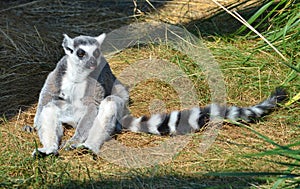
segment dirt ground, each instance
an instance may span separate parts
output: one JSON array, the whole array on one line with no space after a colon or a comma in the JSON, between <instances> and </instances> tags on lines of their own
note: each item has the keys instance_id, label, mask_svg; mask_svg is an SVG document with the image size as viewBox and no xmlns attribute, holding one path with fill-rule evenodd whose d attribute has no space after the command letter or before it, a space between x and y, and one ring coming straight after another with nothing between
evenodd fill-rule
<instances>
[{"instance_id":1,"label":"dirt ground","mask_svg":"<svg viewBox=\"0 0 300 189\"><path fill-rule=\"evenodd\" d=\"M214 16L220 12L220 7L211 0L184 0L180 1L176 0L174 1L166 1L166 3L158 12L159 14L158 19L162 20L169 23L175 24L179 24L183 25L190 22L197 20L202 20ZM246 11L244 10L250 9L260 4L262 2L255 0L220 0L216 2L218 2L229 9L238 11L241 10Z\"/></svg>"}]
</instances>

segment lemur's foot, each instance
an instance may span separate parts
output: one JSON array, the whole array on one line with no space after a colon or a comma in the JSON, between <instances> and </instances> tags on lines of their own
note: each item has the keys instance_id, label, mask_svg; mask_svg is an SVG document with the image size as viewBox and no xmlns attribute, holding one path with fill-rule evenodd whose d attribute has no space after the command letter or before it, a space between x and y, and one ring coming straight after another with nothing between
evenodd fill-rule
<instances>
[{"instance_id":1,"label":"lemur's foot","mask_svg":"<svg viewBox=\"0 0 300 189\"><path fill-rule=\"evenodd\" d=\"M94 150L93 146L89 146L88 144L80 142L79 140L73 140L71 139L61 144L60 149L62 148L67 151L73 150L77 149L83 151L90 151L95 154L97 154L97 152L96 147ZM87 153L82 153L85 154Z\"/></svg>"},{"instance_id":2,"label":"lemur's foot","mask_svg":"<svg viewBox=\"0 0 300 189\"><path fill-rule=\"evenodd\" d=\"M67 151L75 150L81 143L78 141L73 140L69 140L65 142L60 145L60 149L62 149L62 148Z\"/></svg>"},{"instance_id":3,"label":"lemur's foot","mask_svg":"<svg viewBox=\"0 0 300 189\"><path fill-rule=\"evenodd\" d=\"M88 147L83 143L83 144L78 145L76 149L78 149L77 152L78 155L83 155L88 154L92 156L93 158L93 160L97 160L98 158L97 153L96 153L91 149Z\"/></svg>"},{"instance_id":4,"label":"lemur's foot","mask_svg":"<svg viewBox=\"0 0 300 189\"><path fill-rule=\"evenodd\" d=\"M94 154L92 150L87 147L83 144L79 144L76 149L79 151L77 151L79 155L86 154Z\"/></svg>"},{"instance_id":5,"label":"lemur's foot","mask_svg":"<svg viewBox=\"0 0 300 189\"><path fill-rule=\"evenodd\" d=\"M79 143L77 144L71 144L64 148L66 150L76 150L77 155L81 155L88 154L95 156L97 156L97 154L90 148L83 143Z\"/></svg>"},{"instance_id":6,"label":"lemur's foot","mask_svg":"<svg viewBox=\"0 0 300 189\"><path fill-rule=\"evenodd\" d=\"M37 150L35 149L32 154L33 158L42 158L53 155L53 156L57 156L59 155L57 150L56 149L42 148L38 148Z\"/></svg>"}]
</instances>

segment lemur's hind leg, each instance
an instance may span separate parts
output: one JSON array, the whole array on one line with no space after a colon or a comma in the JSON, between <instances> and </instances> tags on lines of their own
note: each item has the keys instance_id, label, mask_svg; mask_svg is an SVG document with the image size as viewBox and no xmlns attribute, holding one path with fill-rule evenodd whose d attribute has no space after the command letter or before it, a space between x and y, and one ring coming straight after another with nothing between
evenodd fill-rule
<instances>
[{"instance_id":1,"label":"lemur's hind leg","mask_svg":"<svg viewBox=\"0 0 300 189\"><path fill-rule=\"evenodd\" d=\"M76 130L74 136L64 144L61 147L65 148L65 150L71 150L76 148L82 144L87 138L89 134L89 130L92 128L94 120L98 113L97 106L91 105L86 108L85 112L82 113L82 116L77 126L76 125Z\"/></svg>"},{"instance_id":2,"label":"lemur's hind leg","mask_svg":"<svg viewBox=\"0 0 300 189\"><path fill-rule=\"evenodd\" d=\"M93 125L89 132L88 138L87 139L82 145L92 151L96 154L98 153L100 148L106 140L110 139L111 134L115 131L117 124L118 120L119 122L123 113L121 112L124 108L124 100L121 98L117 96L112 95L107 97L101 102L99 109L98 114L95 120L94 121Z\"/></svg>"},{"instance_id":3,"label":"lemur's hind leg","mask_svg":"<svg viewBox=\"0 0 300 189\"><path fill-rule=\"evenodd\" d=\"M37 129L40 140L43 146L42 148L38 148L37 151L35 149L32 155L35 156L45 156L53 154L56 155L58 154L57 149L58 151L59 143L63 134L63 129L62 124L58 117L59 115L59 109L54 103L50 102L44 107L40 114L36 124L36 129Z\"/></svg>"}]
</instances>

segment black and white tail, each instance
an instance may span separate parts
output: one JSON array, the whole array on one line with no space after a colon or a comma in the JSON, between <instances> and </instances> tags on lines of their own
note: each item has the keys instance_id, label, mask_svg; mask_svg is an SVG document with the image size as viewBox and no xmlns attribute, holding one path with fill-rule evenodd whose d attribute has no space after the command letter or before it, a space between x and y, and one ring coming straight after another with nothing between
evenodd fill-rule
<instances>
[{"instance_id":1,"label":"black and white tail","mask_svg":"<svg viewBox=\"0 0 300 189\"><path fill-rule=\"evenodd\" d=\"M274 110L280 102L284 101L288 97L285 90L281 88L277 88L271 95L270 97L258 104L250 107L238 107L234 106L226 107L219 106L215 104L211 104L205 107L198 107L187 110L179 111L174 111L169 114L155 114L149 117L144 116L137 118L130 115L125 116L122 120L122 127L127 130L134 132L142 132L160 135L177 135L189 133L198 131L210 120L210 116L216 116L233 121L238 121L242 120L248 122L253 122Z\"/></svg>"}]
</instances>

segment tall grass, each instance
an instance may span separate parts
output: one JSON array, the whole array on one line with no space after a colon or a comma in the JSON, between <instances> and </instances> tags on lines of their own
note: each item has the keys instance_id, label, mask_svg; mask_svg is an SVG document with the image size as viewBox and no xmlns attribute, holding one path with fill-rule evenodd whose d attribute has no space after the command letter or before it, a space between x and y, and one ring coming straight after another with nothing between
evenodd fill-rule
<instances>
[{"instance_id":1,"label":"tall grass","mask_svg":"<svg viewBox=\"0 0 300 189\"><path fill-rule=\"evenodd\" d=\"M256 22L254 28L259 29L265 29L261 33L281 52L287 56L287 58L283 63L292 69L293 73L294 72L300 73L299 52L300 48L299 44L300 40L299 36L300 32L300 3L295 0L282 0L276 3L272 0L260 8L247 22L250 24ZM270 45L260 42L259 41L257 50L268 50L271 48ZM242 26L237 32L237 34L240 34L246 30L246 26ZM251 29L244 37L254 37L250 35L254 32ZM291 74L287 81L295 78L295 74Z\"/></svg>"},{"instance_id":2,"label":"tall grass","mask_svg":"<svg viewBox=\"0 0 300 189\"><path fill-rule=\"evenodd\" d=\"M290 71L282 85L287 86L295 79L297 94L288 102L284 105L289 106L298 101L300 97L300 85L297 81L299 80L300 66L299 56L300 44L300 3L295 0L282 0L278 2L272 0L263 5L239 30L234 34L244 34L245 39L249 39L257 38L257 36L265 38L265 39L257 42L257 52L276 50L283 59L281 63L292 69ZM262 152L249 154L244 157L250 158L258 158L273 157L265 160L286 167L286 171L270 172L242 172L210 173L207 175L222 176L232 176L236 177L253 176L277 176L277 178L272 185L272 189L279 188L296 188L300 187L300 142L298 141L285 145L281 145L259 132L246 125L239 123L234 123L240 126L246 128L274 147L272 150L266 150ZM236 13L228 12L231 14L240 18ZM283 160L276 159L277 156L283 157ZM253 28L250 24L254 25ZM257 32L259 29L260 33Z\"/></svg>"}]
</instances>

